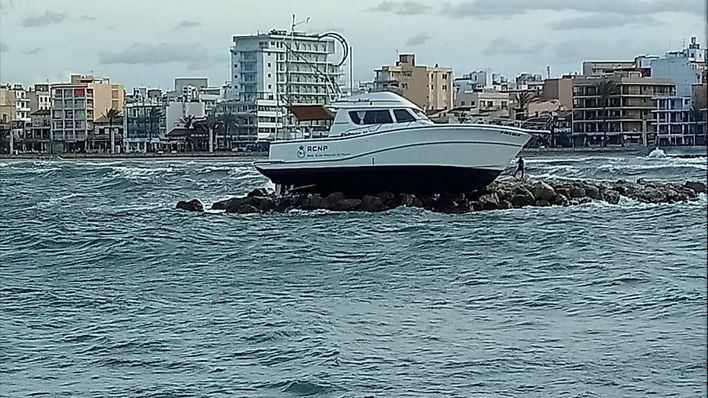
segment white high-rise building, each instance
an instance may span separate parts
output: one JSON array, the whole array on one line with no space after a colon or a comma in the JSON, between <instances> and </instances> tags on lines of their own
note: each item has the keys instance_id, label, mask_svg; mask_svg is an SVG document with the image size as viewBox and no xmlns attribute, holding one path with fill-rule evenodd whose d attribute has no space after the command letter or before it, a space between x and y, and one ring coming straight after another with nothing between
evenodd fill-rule
<instances>
[{"instance_id":1,"label":"white high-rise building","mask_svg":"<svg viewBox=\"0 0 708 398\"><path fill-rule=\"evenodd\" d=\"M274 139L276 132L290 130L293 126L292 117L286 117L287 113L286 106L308 104L323 104L332 100L335 96L341 72L334 59L335 40L303 33L273 30L266 34L234 36L231 50L231 85L226 89L225 94L227 100L255 105L256 115L248 115L255 124L258 139Z\"/></svg>"}]
</instances>

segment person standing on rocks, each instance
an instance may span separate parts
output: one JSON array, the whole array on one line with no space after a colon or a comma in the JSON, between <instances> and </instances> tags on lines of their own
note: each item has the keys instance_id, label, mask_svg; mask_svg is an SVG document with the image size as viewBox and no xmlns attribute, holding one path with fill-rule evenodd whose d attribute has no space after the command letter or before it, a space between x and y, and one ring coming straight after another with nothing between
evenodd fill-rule
<instances>
[{"instance_id":1,"label":"person standing on rocks","mask_svg":"<svg viewBox=\"0 0 708 398\"><path fill-rule=\"evenodd\" d=\"M522 156L519 156L517 160L517 166L516 170L514 174L515 178L522 180L524 179L524 161Z\"/></svg>"}]
</instances>

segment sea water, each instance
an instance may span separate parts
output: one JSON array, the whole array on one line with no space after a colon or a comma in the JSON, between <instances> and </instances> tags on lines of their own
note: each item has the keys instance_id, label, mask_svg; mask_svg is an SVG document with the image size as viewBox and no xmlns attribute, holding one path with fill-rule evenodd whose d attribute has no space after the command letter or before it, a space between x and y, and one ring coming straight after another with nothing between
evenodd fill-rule
<instances>
[{"instance_id":1,"label":"sea water","mask_svg":"<svg viewBox=\"0 0 708 398\"><path fill-rule=\"evenodd\" d=\"M198 198L208 204L267 184L247 161L0 161L0 396L319 396L323 397L380 396L569 396L706 396L706 198L687 204L647 205L623 199L618 206L594 203L573 207L529 208L448 216L408 207L380 213L293 212L288 214L230 215L217 212L191 213L173 209L177 200ZM706 180L706 159L565 156L526 159L530 178Z\"/></svg>"}]
</instances>

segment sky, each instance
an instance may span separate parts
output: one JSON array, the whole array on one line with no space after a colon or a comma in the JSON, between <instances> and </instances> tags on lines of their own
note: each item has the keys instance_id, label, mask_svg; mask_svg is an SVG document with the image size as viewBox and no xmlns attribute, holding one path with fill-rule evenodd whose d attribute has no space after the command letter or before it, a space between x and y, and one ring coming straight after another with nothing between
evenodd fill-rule
<instances>
[{"instance_id":1,"label":"sky","mask_svg":"<svg viewBox=\"0 0 708 398\"><path fill-rule=\"evenodd\" d=\"M487 69L512 78L522 72L545 74L548 65L553 76L580 71L582 60L630 59L639 54L661 55L669 50L677 50L694 35L706 46L706 0L287 0L0 0L0 83L66 82L72 73L106 76L128 88L144 86L172 89L174 77L208 77L210 85L222 85L230 76L229 48L232 35L265 32L273 28L289 29L293 13L299 21L309 17L309 23L300 25L297 29L310 32L337 31L346 37L353 50L354 81L373 80L373 69L394 63L398 52L414 52L417 64L451 66L456 76L475 70Z\"/></svg>"}]
</instances>

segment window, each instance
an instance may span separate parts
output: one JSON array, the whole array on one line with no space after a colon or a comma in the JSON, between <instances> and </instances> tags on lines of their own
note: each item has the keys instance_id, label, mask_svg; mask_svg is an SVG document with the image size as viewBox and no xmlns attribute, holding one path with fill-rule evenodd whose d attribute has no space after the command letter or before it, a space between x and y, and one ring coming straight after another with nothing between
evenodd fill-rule
<instances>
[{"instance_id":1,"label":"window","mask_svg":"<svg viewBox=\"0 0 708 398\"><path fill-rule=\"evenodd\" d=\"M447 80L447 74L442 74L442 78L443 80Z\"/></svg>"},{"instance_id":2,"label":"window","mask_svg":"<svg viewBox=\"0 0 708 398\"><path fill-rule=\"evenodd\" d=\"M403 109L397 109L393 111L397 122L400 123L404 123L411 122L415 121L415 119L407 110Z\"/></svg>"},{"instance_id":3,"label":"window","mask_svg":"<svg viewBox=\"0 0 708 398\"><path fill-rule=\"evenodd\" d=\"M272 85L270 83L268 86L268 89L272 89Z\"/></svg>"},{"instance_id":4,"label":"window","mask_svg":"<svg viewBox=\"0 0 708 398\"><path fill-rule=\"evenodd\" d=\"M267 67L271 67L271 63L269 63L271 62L267 63Z\"/></svg>"},{"instance_id":5,"label":"window","mask_svg":"<svg viewBox=\"0 0 708 398\"><path fill-rule=\"evenodd\" d=\"M442 90L447 90L447 85L442 85Z\"/></svg>"},{"instance_id":6,"label":"window","mask_svg":"<svg viewBox=\"0 0 708 398\"><path fill-rule=\"evenodd\" d=\"M269 78L273 77L272 76L271 73L268 73L267 76Z\"/></svg>"},{"instance_id":7,"label":"window","mask_svg":"<svg viewBox=\"0 0 708 398\"><path fill-rule=\"evenodd\" d=\"M355 124L363 124L367 125L372 124L380 124L393 123L393 121L390 112L387 110L374 110L370 111L365 111L362 120L362 111L353 111L349 112L350 117Z\"/></svg>"}]
</instances>

